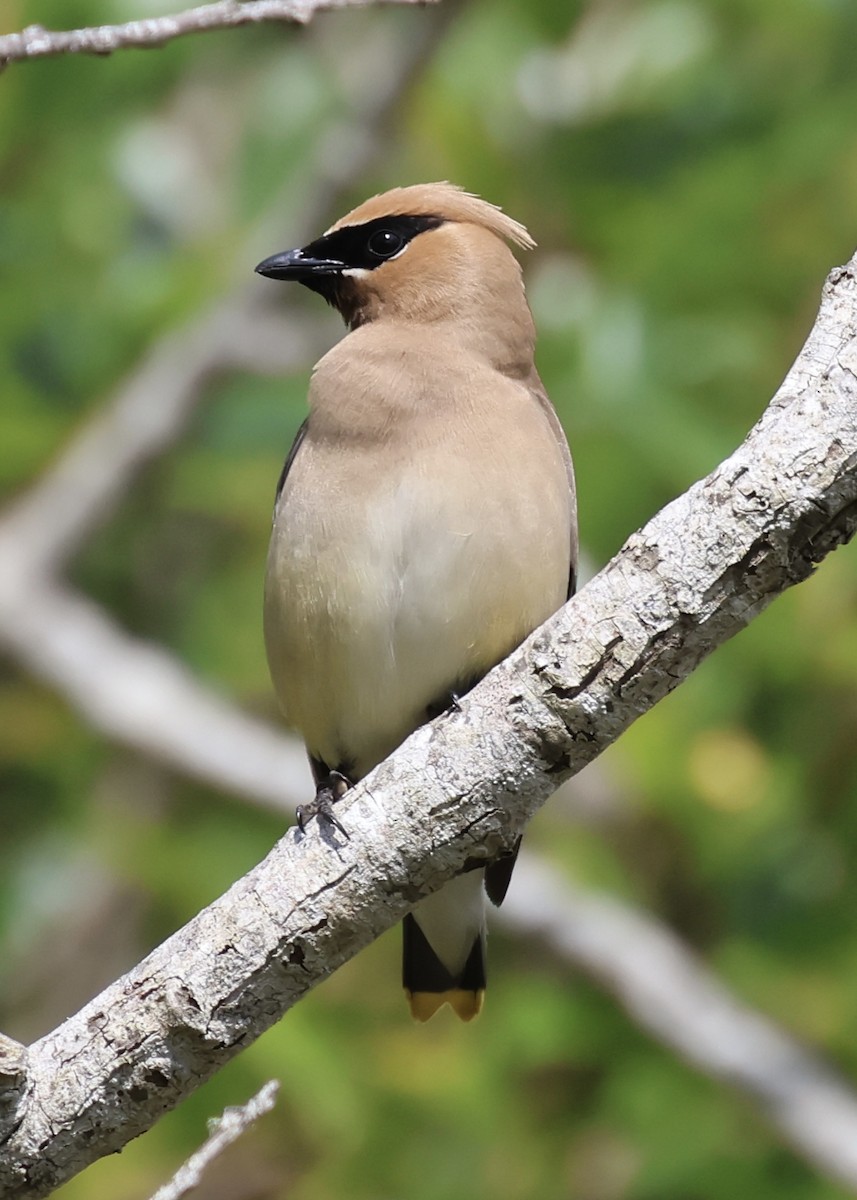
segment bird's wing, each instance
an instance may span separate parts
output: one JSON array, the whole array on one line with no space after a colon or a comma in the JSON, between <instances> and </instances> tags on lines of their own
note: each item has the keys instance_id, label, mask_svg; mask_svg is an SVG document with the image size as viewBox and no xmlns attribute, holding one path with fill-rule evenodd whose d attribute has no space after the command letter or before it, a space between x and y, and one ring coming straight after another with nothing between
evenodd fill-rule
<instances>
[{"instance_id":1,"label":"bird's wing","mask_svg":"<svg viewBox=\"0 0 857 1200\"><path fill-rule=\"evenodd\" d=\"M281 494L289 472L306 435L308 424L308 417L302 423L297 433L287 456L276 486L275 501L275 510Z\"/></svg>"},{"instance_id":2,"label":"bird's wing","mask_svg":"<svg viewBox=\"0 0 857 1200\"><path fill-rule=\"evenodd\" d=\"M575 593L578 553L578 539L575 480L571 455L563 427L538 375L534 371L534 377L530 385L530 390L543 412L561 453L567 477L572 515L569 554L569 575L567 599ZM519 837L514 847L485 868L485 889L490 900L496 907L501 904L508 890L521 842Z\"/></svg>"},{"instance_id":3,"label":"bird's wing","mask_svg":"<svg viewBox=\"0 0 857 1200\"><path fill-rule=\"evenodd\" d=\"M579 547L578 538L576 492L573 465L569 446L564 430L554 407L549 398L537 373L534 371L529 385L531 392L544 414L561 454L565 468L569 491L571 512L571 534L567 599L571 598L576 589L578 556Z\"/></svg>"}]
</instances>

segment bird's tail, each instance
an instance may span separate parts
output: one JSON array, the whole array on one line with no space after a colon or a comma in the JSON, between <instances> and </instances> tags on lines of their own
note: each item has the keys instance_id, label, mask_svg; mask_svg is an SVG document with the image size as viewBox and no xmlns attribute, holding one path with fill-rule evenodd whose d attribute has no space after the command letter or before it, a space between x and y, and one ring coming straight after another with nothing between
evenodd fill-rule
<instances>
[{"instance_id":1,"label":"bird's tail","mask_svg":"<svg viewBox=\"0 0 857 1200\"><path fill-rule=\"evenodd\" d=\"M425 1022L447 1003L461 1020L468 1021L478 1015L482 1006L486 982L484 929L477 934L463 968L458 974L452 975L436 954L413 915L407 914L403 923L403 984L409 1003L412 1016L418 1021Z\"/></svg>"}]
</instances>

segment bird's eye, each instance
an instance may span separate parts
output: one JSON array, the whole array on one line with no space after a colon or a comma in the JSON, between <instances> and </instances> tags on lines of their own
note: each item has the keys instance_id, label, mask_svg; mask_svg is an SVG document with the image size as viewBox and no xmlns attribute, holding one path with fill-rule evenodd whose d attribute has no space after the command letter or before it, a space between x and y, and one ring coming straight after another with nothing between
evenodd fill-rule
<instances>
[{"instance_id":1,"label":"bird's eye","mask_svg":"<svg viewBox=\"0 0 857 1200\"><path fill-rule=\"evenodd\" d=\"M367 241L367 248L371 255L380 259L389 259L400 251L405 244L405 238L398 233L387 229L382 229L374 232Z\"/></svg>"}]
</instances>

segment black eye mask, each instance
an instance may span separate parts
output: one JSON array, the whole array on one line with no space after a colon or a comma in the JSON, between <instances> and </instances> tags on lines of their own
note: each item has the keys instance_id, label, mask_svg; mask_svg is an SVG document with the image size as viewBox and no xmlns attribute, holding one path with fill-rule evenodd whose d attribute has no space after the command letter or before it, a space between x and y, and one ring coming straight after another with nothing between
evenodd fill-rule
<instances>
[{"instance_id":1,"label":"black eye mask","mask_svg":"<svg viewBox=\"0 0 857 1200\"><path fill-rule=\"evenodd\" d=\"M390 216L375 219L364 224L344 227L316 240L303 248L303 254L308 258L326 261L331 264L331 273L334 269L333 264L340 264L339 269L355 268L370 270L400 253L411 240L420 233L437 227L443 223L442 218L435 216Z\"/></svg>"}]
</instances>

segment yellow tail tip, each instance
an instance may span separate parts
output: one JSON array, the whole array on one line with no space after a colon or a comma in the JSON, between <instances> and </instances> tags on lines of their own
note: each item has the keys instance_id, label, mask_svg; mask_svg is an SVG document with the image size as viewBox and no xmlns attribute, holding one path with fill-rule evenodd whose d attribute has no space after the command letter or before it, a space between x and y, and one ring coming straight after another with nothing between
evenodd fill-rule
<instances>
[{"instance_id":1,"label":"yellow tail tip","mask_svg":"<svg viewBox=\"0 0 857 1200\"><path fill-rule=\"evenodd\" d=\"M419 1022L427 1022L443 1005L448 1004L462 1021L471 1021L481 1012L484 998L484 989L477 990L452 989L442 992L414 992L406 991L412 1017Z\"/></svg>"}]
</instances>

